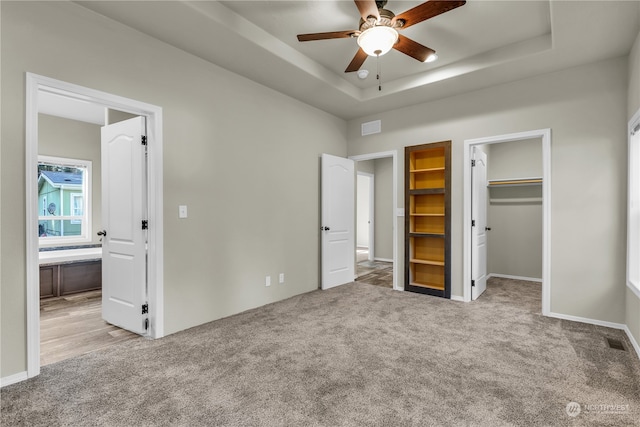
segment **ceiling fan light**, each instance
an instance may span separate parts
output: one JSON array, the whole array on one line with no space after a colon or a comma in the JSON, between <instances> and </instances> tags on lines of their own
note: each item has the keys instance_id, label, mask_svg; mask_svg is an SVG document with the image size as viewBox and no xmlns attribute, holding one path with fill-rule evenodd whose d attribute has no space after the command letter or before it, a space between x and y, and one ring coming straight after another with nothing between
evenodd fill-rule
<instances>
[{"instance_id":1,"label":"ceiling fan light","mask_svg":"<svg viewBox=\"0 0 640 427\"><path fill-rule=\"evenodd\" d=\"M436 61L438 59L438 55L436 53L432 53L426 58L424 62L429 63Z\"/></svg>"},{"instance_id":2,"label":"ceiling fan light","mask_svg":"<svg viewBox=\"0 0 640 427\"><path fill-rule=\"evenodd\" d=\"M393 28L385 26L374 26L362 32L358 37L357 42L361 49L370 56L381 56L388 52L396 42L398 38L398 32Z\"/></svg>"}]
</instances>

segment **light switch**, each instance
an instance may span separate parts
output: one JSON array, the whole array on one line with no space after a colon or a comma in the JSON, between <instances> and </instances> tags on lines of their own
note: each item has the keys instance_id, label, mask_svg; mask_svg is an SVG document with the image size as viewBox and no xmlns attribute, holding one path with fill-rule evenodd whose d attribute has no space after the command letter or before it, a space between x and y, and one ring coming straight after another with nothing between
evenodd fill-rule
<instances>
[{"instance_id":1,"label":"light switch","mask_svg":"<svg viewBox=\"0 0 640 427\"><path fill-rule=\"evenodd\" d=\"M179 208L179 218L187 218L188 214L187 213L187 206L185 205L180 205Z\"/></svg>"}]
</instances>

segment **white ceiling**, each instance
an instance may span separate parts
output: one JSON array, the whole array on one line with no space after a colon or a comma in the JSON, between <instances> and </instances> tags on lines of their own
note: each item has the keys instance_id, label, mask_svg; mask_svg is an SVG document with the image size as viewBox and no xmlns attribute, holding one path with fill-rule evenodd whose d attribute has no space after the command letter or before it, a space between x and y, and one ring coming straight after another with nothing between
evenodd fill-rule
<instances>
[{"instance_id":1,"label":"white ceiling","mask_svg":"<svg viewBox=\"0 0 640 427\"><path fill-rule=\"evenodd\" d=\"M358 29L359 12L352 0L317 0L313 1L264 0L254 1L79 1L81 5L227 69L342 118L350 119L458 94L464 92L578 65L628 54L640 28L640 1L469 1L463 6L403 30L402 34L437 51L439 58L435 63L421 63L395 50L380 58L382 90L377 90L375 58L368 58L362 68L370 70L369 78L360 81L354 73L345 74L344 70L357 50L356 39L342 39L298 43L296 34ZM384 7L398 14L421 3L421 1L391 1Z\"/></svg>"}]
</instances>

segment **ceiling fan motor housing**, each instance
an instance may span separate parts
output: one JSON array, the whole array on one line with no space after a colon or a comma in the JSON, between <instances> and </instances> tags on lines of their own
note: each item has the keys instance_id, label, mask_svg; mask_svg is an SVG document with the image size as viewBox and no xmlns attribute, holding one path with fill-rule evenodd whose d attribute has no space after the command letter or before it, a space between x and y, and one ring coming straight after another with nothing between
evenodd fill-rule
<instances>
[{"instance_id":1,"label":"ceiling fan motor housing","mask_svg":"<svg viewBox=\"0 0 640 427\"><path fill-rule=\"evenodd\" d=\"M401 27L401 20L397 20L395 24L392 21L395 16L395 14L389 10L385 9L379 9L380 19L381 20L377 21L373 17L369 17L366 21L361 18L360 21L359 30L362 32L366 30L375 26L385 26L394 28L395 27Z\"/></svg>"}]
</instances>

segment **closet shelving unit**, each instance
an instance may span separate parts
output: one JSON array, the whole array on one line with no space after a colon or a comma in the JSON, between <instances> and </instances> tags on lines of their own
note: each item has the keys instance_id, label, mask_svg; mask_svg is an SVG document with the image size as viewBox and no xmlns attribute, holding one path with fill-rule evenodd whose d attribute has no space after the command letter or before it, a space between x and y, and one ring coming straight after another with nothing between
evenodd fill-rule
<instances>
[{"instance_id":1,"label":"closet shelving unit","mask_svg":"<svg viewBox=\"0 0 640 427\"><path fill-rule=\"evenodd\" d=\"M415 292L450 298L450 270L451 196L450 192L451 170L451 141L442 142L405 147L405 290Z\"/></svg>"},{"instance_id":2,"label":"closet shelving unit","mask_svg":"<svg viewBox=\"0 0 640 427\"><path fill-rule=\"evenodd\" d=\"M491 188L505 187L524 186L529 186L542 185L542 177L528 177L526 178L497 179L488 180L488 187Z\"/></svg>"},{"instance_id":3,"label":"closet shelving unit","mask_svg":"<svg viewBox=\"0 0 640 427\"><path fill-rule=\"evenodd\" d=\"M520 187L526 187L533 188L542 186L542 177L524 177L522 178L496 179L488 180L487 185L490 191L494 189ZM542 202L542 197L537 194L539 190L528 191L524 194L529 194L529 197L521 195L513 196L507 198L490 196L490 203L538 203Z\"/></svg>"}]
</instances>

